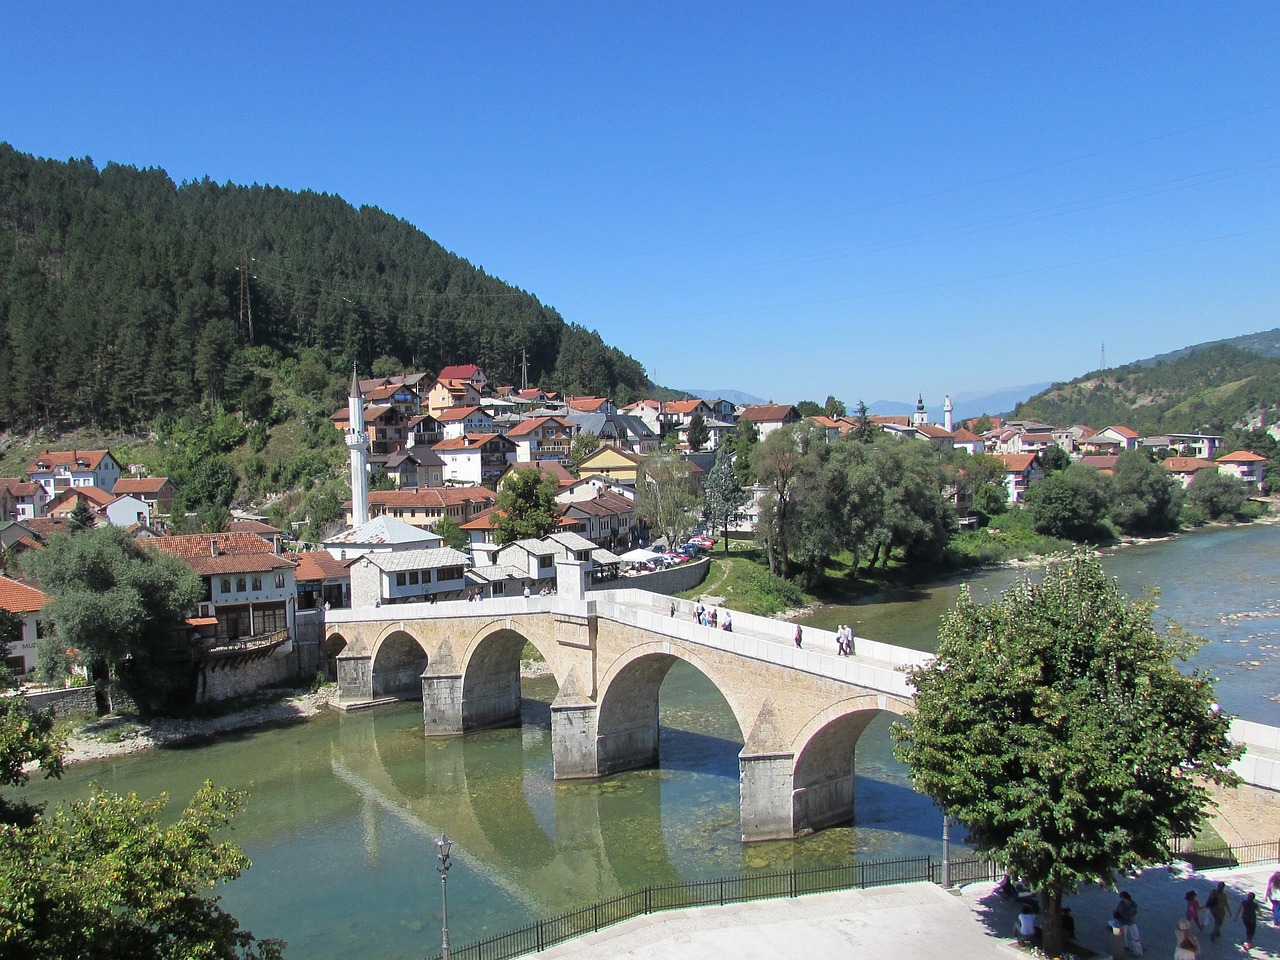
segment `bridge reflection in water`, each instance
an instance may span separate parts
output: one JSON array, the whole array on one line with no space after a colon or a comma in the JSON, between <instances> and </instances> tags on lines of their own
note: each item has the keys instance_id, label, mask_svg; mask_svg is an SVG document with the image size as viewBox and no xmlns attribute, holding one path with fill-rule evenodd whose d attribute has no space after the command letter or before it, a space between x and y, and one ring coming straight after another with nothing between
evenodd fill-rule
<instances>
[{"instance_id":1,"label":"bridge reflection in water","mask_svg":"<svg viewBox=\"0 0 1280 960\"><path fill-rule=\"evenodd\" d=\"M663 785L659 777L607 785L590 781L554 782L549 754L550 716L547 703L525 700L523 737L500 730L448 741L424 738L413 762L404 762L406 729L401 716L388 715L383 723L365 716L342 724L332 743L330 761L334 775L362 798L366 849L372 862L382 858L380 821L388 816L422 839L423 851L443 829L455 842L455 856L538 917L647 884L676 882L683 878L672 859L662 817L653 815ZM712 748L722 753L736 749L730 741L714 741ZM694 826L702 812L693 807L681 813Z\"/></svg>"}]
</instances>

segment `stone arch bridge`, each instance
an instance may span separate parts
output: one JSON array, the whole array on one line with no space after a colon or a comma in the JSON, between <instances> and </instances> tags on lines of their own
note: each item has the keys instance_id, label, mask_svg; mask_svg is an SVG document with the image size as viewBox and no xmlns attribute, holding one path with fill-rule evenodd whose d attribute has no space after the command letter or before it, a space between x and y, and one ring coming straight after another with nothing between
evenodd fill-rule
<instances>
[{"instance_id":1,"label":"stone arch bridge","mask_svg":"<svg viewBox=\"0 0 1280 960\"><path fill-rule=\"evenodd\" d=\"M638 590L583 591L581 573L570 560L561 562L559 596L332 610L327 614L325 650L336 663L341 706L354 707L422 697L426 735L448 735L520 722L520 653L528 642L544 657L560 688L551 708L554 778L561 779L597 777L658 762L658 692L666 673L677 659L691 664L716 686L733 712L745 741L739 756L743 840L789 838L853 819L855 743L879 712L907 713L912 695L902 668L925 661L927 654L858 638L854 656L838 657L832 633L806 629L803 649L793 645L794 624L736 613L733 633L693 623L690 603L681 601L673 617L670 598Z\"/></svg>"}]
</instances>

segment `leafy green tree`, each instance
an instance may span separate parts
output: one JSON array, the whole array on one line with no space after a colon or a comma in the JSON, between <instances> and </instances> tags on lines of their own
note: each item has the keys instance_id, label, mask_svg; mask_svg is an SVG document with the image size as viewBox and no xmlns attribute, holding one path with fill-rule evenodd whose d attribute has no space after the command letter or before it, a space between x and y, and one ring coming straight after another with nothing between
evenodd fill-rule
<instances>
[{"instance_id":1,"label":"leafy green tree","mask_svg":"<svg viewBox=\"0 0 1280 960\"><path fill-rule=\"evenodd\" d=\"M186 641L179 629L183 615L203 596L203 582L185 565L174 557L141 547L120 528L108 525L76 534L54 534L43 549L23 556L23 567L53 599L41 614L54 627L57 647L78 649L96 684L105 684L113 670L143 713L182 704L189 693L187 669L170 656L175 644ZM46 659L47 646L40 653Z\"/></svg>"},{"instance_id":2,"label":"leafy green tree","mask_svg":"<svg viewBox=\"0 0 1280 960\"><path fill-rule=\"evenodd\" d=\"M555 499L557 487L554 478L532 467L514 470L506 476L498 493L496 506L495 539L501 545L520 539L538 539L553 532L560 515Z\"/></svg>"},{"instance_id":3,"label":"leafy green tree","mask_svg":"<svg viewBox=\"0 0 1280 960\"><path fill-rule=\"evenodd\" d=\"M1067 451L1055 444L1047 447L1041 455L1041 462L1046 473L1055 473L1064 470L1071 465L1072 461Z\"/></svg>"},{"instance_id":4,"label":"leafy green tree","mask_svg":"<svg viewBox=\"0 0 1280 960\"><path fill-rule=\"evenodd\" d=\"M752 449L752 472L766 489L756 532L757 540L764 546L768 560L770 572L785 578L789 575L788 535L792 529L789 515L794 485L813 436L808 428L798 424L792 424L775 429Z\"/></svg>"},{"instance_id":5,"label":"leafy green tree","mask_svg":"<svg viewBox=\"0 0 1280 960\"><path fill-rule=\"evenodd\" d=\"M700 413L696 413L691 417L687 432L687 441L692 452L699 452L706 444L711 436L704 417Z\"/></svg>"},{"instance_id":6,"label":"leafy green tree","mask_svg":"<svg viewBox=\"0 0 1280 960\"><path fill-rule=\"evenodd\" d=\"M973 421L971 429L976 434L980 436L991 430L994 424L990 416L984 413Z\"/></svg>"},{"instance_id":7,"label":"leafy green tree","mask_svg":"<svg viewBox=\"0 0 1280 960\"><path fill-rule=\"evenodd\" d=\"M673 548L682 542L693 525L693 512L701 501L689 463L672 452L656 452L643 458L637 480L637 512L647 519L650 528L666 538L668 545Z\"/></svg>"},{"instance_id":8,"label":"leafy green tree","mask_svg":"<svg viewBox=\"0 0 1280 960\"><path fill-rule=\"evenodd\" d=\"M796 404L796 410L801 418L807 418L823 414L823 409L816 401L810 400L803 400Z\"/></svg>"},{"instance_id":9,"label":"leafy green tree","mask_svg":"<svg viewBox=\"0 0 1280 960\"><path fill-rule=\"evenodd\" d=\"M828 395L823 410L824 414L833 419L846 416L847 412L845 403L839 400L832 395Z\"/></svg>"},{"instance_id":10,"label":"leafy green tree","mask_svg":"<svg viewBox=\"0 0 1280 960\"><path fill-rule=\"evenodd\" d=\"M1247 490L1244 484L1236 478L1218 471L1206 469L1197 474L1186 490L1186 502L1188 506L1199 508L1209 520L1216 520L1233 518L1240 513L1247 498Z\"/></svg>"},{"instance_id":11,"label":"leafy green tree","mask_svg":"<svg viewBox=\"0 0 1280 960\"><path fill-rule=\"evenodd\" d=\"M985 521L1008 511L1008 491L1005 464L999 458L985 454L971 455L960 451L954 462L962 480L971 492L973 508Z\"/></svg>"},{"instance_id":12,"label":"leafy green tree","mask_svg":"<svg viewBox=\"0 0 1280 960\"><path fill-rule=\"evenodd\" d=\"M442 538L445 544L454 549L462 551L468 548L470 541L468 534L462 529L454 518L444 514L434 525L433 531Z\"/></svg>"},{"instance_id":13,"label":"leafy green tree","mask_svg":"<svg viewBox=\"0 0 1280 960\"><path fill-rule=\"evenodd\" d=\"M601 441L598 435L589 431L578 433L571 443L567 458L567 466L569 470L576 474L584 460L601 448Z\"/></svg>"},{"instance_id":14,"label":"leafy green tree","mask_svg":"<svg viewBox=\"0 0 1280 960\"><path fill-rule=\"evenodd\" d=\"M1105 534L1102 523L1106 516L1106 479L1090 468L1074 465L1065 471L1048 476L1032 486L1025 495L1026 506L1031 511L1036 532L1046 535L1080 542L1101 539Z\"/></svg>"},{"instance_id":15,"label":"leafy green tree","mask_svg":"<svg viewBox=\"0 0 1280 960\"><path fill-rule=\"evenodd\" d=\"M1090 553L1080 551L1052 565L1039 586L1024 578L985 607L975 604L967 589L942 623L937 658L910 672L916 711L894 729L895 755L910 768L914 785L967 828L971 845L1040 891L1045 953L1056 957L1063 947L1060 921L1062 897L1084 882L1112 882L1114 872L1169 860L1172 839L1195 835L1210 804L1207 783L1234 784L1229 765L1238 752L1228 738L1229 718L1217 710L1210 678L1177 670L1196 644L1180 634L1161 635L1152 623L1153 602L1126 598Z\"/></svg>"},{"instance_id":16,"label":"leafy green tree","mask_svg":"<svg viewBox=\"0 0 1280 960\"><path fill-rule=\"evenodd\" d=\"M1177 528L1182 496L1181 486L1165 469L1150 460L1144 453L1137 451L1126 451L1119 455L1112 481L1109 512L1112 521L1122 530L1133 533L1163 532Z\"/></svg>"},{"instance_id":17,"label":"leafy green tree","mask_svg":"<svg viewBox=\"0 0 1280 960\"><path fill-rule=\"evenodd\" d=\"M276 960L283 956L284 941L256 939L204 892L211 886L236 878L250 863L234 843L214 840L216 832L225 829L246 795L206 784L173 823L161 822L167 796L148 800L104 792L37 817L25 826L0 830L0 956L30 960L61 960L68 957L96 957L108 960L186 960L196 957L224 960Z\"/></svg>"},{"instance_id":18,"label":"leafy green tree","mask_svg":"<svg viewBox=\"0 0 1280 960\"><path fill-rule=\"evenodd\" d=\"M396 484L394 480L384 469L378 468L370 472L368 489L372 491L386 491L396 489Z\"/></svg>"},{"instance_id":19,"label":"leafy green tree","mask_svg":"<svg viewBox=\"0 0 1280 960\"><path fill-rule=\"evenodd\" d=\"M724 544L724 552L728 554L728 527L751 498L739 484L733 465L733 455L727 446L721 446L717 452L716 460L704 483L704 512L711 529L719 531Z\"/></svg>"}]
</instances>

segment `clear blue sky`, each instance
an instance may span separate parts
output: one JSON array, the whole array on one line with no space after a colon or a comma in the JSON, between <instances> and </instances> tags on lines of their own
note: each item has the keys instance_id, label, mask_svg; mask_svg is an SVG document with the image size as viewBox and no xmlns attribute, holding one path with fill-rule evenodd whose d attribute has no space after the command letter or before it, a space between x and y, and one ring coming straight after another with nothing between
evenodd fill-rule
<instances>
[{"instance_id":1,"label":"clear blue sky","mask_svg":"<svg viewBox=\"0 0 1280 960\"><path fill-rule=\"evenodd\" d=\"M202 178L324 191L401 216L459 255L534 295L639 359L658 382L675 387L737 388L771 399L911 400L921 391L934 411L943 397L1074 376L1097 367L1102 343L1111 366L1196 342L1280 327L1280 3L1119 2L565 3L56 3L10 0L0 18L0 138L34 155L164 167L176 181Z\"/></svg>"}]
</instances>

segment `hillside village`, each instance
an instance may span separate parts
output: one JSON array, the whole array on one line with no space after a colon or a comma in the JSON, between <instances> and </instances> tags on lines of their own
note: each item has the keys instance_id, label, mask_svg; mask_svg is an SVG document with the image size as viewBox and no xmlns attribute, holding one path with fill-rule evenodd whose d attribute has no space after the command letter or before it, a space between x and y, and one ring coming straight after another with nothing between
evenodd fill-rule
<instances>
[{"instance_id":1,"label":"hillside village","mask_svg":"<svg viewBox=\"0 0 1280 960\"><path fill-rule=\"evenodd\" d=\"M200 697L213 698L331 664L336 652L312 649L304 666L299 640L318 648L324 610L343 607L526 595L555 591L556 560L577 560L595 585L655 573L697 554L665 543L666 554L650 551L650 524L637 511L637 486L647 456L667 449L688 463L695 481L705 477L721 447L746 430L759 440L785 426L806 421L830 441L870 427L898 437L995 458L1003 465L1008 503L1018 505L1046 474L1045 459L1053 450L1106 475L1125 451L1149 449L1182 488L1207 471L1230 475L1254 491L1263 491L1266 458L1245 450L1223 451L1223 437L1197 434L1140 435L1121 424L1092 427L982 418L983 422L953 423L950 397L944 401L941 422L932 422L921 398L911 416L802 415L790 404L735 405L723 400L639 400L621 407L600 396L562 396L537 388L492 385L479 365L446 366L435 378L421 373L352 380L347 405L329 417L350 452L352 499L345 506L345 524L315 544L297 542L293 531L272 527L264 516L241 512L220 532L171 536L168 520L178 490L167 477L136 476L107 449L44 451L28 464L23 477L0 478L0 561L41 548L57 532L111 524L152 549L178 558L203 580L204 596L184 625L201 666ZM499 543L495 535L499 492L512 472L533 467L554 482L558 516L553 532L542 538ZM22 677L35 670L41 608L50 600L36 584L0 575L0 607L23 618L22 640L10 652L9 666ZM738 535L751 535L765 490L755 486L732 528ZM961 527L973 519L962 478L949 495ZM259 665L231 685L218 683L219 665ZM451 547L435 529L446 517L466 536Z\"/></svg>"}]
</instances>

